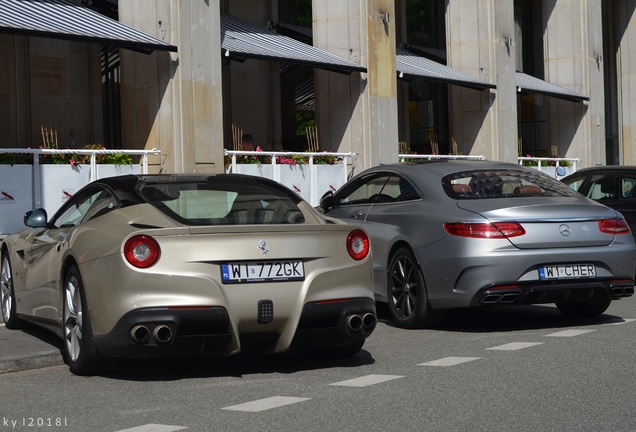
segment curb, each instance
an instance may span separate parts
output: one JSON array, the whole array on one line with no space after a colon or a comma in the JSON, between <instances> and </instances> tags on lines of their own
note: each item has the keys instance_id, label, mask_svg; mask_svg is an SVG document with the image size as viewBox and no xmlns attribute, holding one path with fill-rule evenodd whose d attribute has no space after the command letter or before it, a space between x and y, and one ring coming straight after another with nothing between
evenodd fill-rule
<instances>
[{"instance_id":1,"label":"curb","mask_svg":"<svg viewBox=\"0 0 636 432\"><path fill-rule=\"evenodd\" d=\"M0 361L0 374L27 370L59 365L64 363L63 359L59 351L41 351L32 353L29 357L17 356L13 357L6 357Z\"/></svg>"}]
</instances>

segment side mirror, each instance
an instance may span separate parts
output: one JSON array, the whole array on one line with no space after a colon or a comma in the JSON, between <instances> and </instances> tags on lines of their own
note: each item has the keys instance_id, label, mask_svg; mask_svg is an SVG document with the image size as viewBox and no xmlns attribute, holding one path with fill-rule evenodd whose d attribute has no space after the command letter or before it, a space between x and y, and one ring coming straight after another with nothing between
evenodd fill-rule
<instances>
[{"instance_id":1,"label":"side mirror","mask_svg":"<svg viewBox=\"0 0 636 432\"><path fill-rule=\"evenodd\" d=\"M39 208L26 212L24 216L24 225L34 228L39 228L47 226L48 219L46 210L42 208Z\"/></svg>"},{"instance_id":2,"label":"side mirror","mask_svg":"<svg viewBox=\"0 0 636 432\"><path fill-rule=\"evenodd\" d=\"M556 174L559 176L565 176L567 172L566 173L566 169L562 166L558 166L556 169Z\"/></svg>"},{"instance_id":3,"label":"side mirror","mask_svg":"<svg viewBox=\"0 0 636 432\"><path fill-rule=\"evenodd\" d=\"M323 213L327 213L330 210L335 206L335 200L332 191L328 191L322 196L320 200L319 207L322 211Z\"/></svg>"}]
</instances>

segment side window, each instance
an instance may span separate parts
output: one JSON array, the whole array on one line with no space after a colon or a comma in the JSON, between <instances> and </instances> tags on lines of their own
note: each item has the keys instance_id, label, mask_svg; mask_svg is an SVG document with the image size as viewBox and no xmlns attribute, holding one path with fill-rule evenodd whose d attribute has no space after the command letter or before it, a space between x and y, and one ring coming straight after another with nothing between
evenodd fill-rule
<instances>
[{"instance_id":1,"label":"side window","mask_svg":"<svg viewBox=\"0 0 636 432\"><path fill-rule=\"evenodd\" d=\"M592 177L587 195L590 199L603 201L606 200L617 199L617 194L616 179L614 176L606 175L600 175Z\"/></svg>"},{"instance_id":2,"label":"side window","mask_svg":"<svg viewBox=\"0 0 636 432\"><path fill-rule=\"evenodd\" d=\"M579 191L585 179L585 177L581 177L579 178L573 179L566 184L572 189L576 191Z\"/></svg>"},{"instance_id":3,"label":"side window","mask_svg":"<svg viewBox=\"0 0 636 432\"><path fill-rule=\"evenodd\" d=\"M379 175L371 176L361 179L357 182L353 183L346 189L341 192L336 198L337 205L344 205L367 204L374 202L382 191L390 176L387 174L381 174Z\"/></svg>"},{"instance_id":4,"label":"side window","mask_svg":"<svg viewBox=\"0 0 636 432\"><path fill-rule=\"evenodd\" d=\"M381 192L379 199L374 202L387 202L406 201L419 199L420 195L412 184L407 179L394 175L389 178Z\"/></svg>"},{"instance_id":5,"label":"side window","mask_svg":"<svg viewBox=\"0 0 636 432\"><path fill-rule=\"evenodd\" d=\"M111 195L102 189L95 188L84 192L81 196L73 197L69 203L68 207L51 222L55 227L60 228L71 227L76 226L80 223L93 207L96 204L98 209L103 209L102 203L106 208L109 204L108 200L104 198Z\"/></svg>"},{"instance_id":6,"label":"side window","mask_svg":"<svg viewBox=\"0 0 636 432\"><path fill-rule=\"evenodd\" d=\"M621 179L621 191L622 197L627 198L636 198L636 190L634 190L634 186L636 186L636 178L629 178L625 177Z\"/></svg>"}]
</instances>

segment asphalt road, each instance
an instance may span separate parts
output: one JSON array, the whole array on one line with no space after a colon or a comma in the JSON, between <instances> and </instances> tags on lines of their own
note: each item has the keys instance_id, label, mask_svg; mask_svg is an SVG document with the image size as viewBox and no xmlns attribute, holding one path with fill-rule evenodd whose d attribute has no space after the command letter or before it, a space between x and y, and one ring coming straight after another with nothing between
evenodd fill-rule
<instances>
[{"instance_id":1,"label":"asphalt road","mask_svg":"<svg viewBox=\"0 0 636 432\"><path fill-rule=\"evenodd\" d=\"M71 375L64 365L0 375L0 430L129 431L401 431L636 431L636 365L634 360L636 336L636 298L614 302L606 314L595 319L567 320L552 306L533 306L502 309L459 311L450 314L440 329L411 331L396 329L383 320L358 356L344 361L312 361L292 353L280 356L242 356L220 359L118 363L104 376L85 378Z\"/></svg>"}]
</instances>

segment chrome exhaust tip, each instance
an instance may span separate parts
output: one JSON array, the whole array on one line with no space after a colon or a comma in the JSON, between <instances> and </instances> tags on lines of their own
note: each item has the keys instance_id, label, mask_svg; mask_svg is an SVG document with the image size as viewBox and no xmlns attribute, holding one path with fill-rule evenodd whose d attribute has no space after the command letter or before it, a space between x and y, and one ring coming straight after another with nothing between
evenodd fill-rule
<instances>
[{"instance_id":1,"label":"chrome exhaust tip","mask_svg":"<svg viewBox=\"0 0 636 432\"><path fill-rule=\"evenodd\" d=\"M136 325L131 329L130 334L131 338L134 343L142 345L148 343L150 336L150 332L148 328L144 325Z\"/></svg>"},{"instance_id":2,"label":"chrome exhaust tip","mask_svg":"<svg viewBox=\"0 0 636 432\"><path fill-rule=\"evenodd\" d=\"M153 337L157 343L161 343L163 344L168 343L172 339L173 333L171 328L167 325L161 324L154 328L153 333Z\"/></svg>"},{"instance_id":3,"label":"chrome exhaust tip","mask_svg":"<svg viewBox=\"0 0 636 432\"><path fill-rule=\"evenodd\" d=\"M354 332L358 332L362 329L363 323L363 322L362 318L358 315L350 315L346 317L346 321L347 327L350 331Z\"/></svg>"},{"instance_id":4,"label":"chrome exhaust tip","mask_svg":"<svg viewBox=\"0 0 636 432\"><path fill-rule=\"evenodd\" d=\"M362 320L362 324L363 328L365 331L369 331L374 329L377 323L377 319L375 315L372 313L367 313L363 315Z\"/></svg>"}]
</instances>

